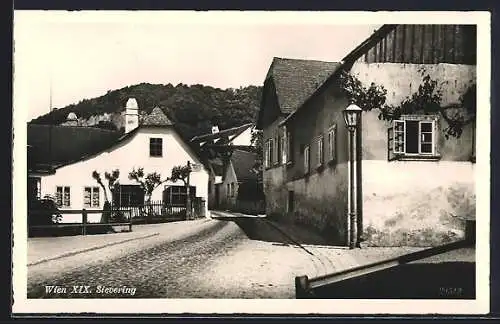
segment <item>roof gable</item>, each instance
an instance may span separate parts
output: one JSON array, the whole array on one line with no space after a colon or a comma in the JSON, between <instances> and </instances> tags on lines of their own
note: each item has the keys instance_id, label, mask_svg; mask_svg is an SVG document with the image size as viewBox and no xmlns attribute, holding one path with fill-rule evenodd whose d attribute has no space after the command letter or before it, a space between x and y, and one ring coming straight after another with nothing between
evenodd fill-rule
<instances>
[{"instance_id":1,"label":"roof gable","mask_svg":"<svg viewBox=\"0 0 500 324\"><path fill-rule=\"evenodd\" d=\"M230 158L237 180L240 181L257 180L258 176L256 172L252 171L255 165L257 155L254 153L241 150L234 150Z\"/></svg>"},{"instance_id":2,"label":"roof gable","mask_svg":"<svg viewBox=\"0 0 500 324\"><path fill-rule=\"evenodd\" d=\"M172 126L174 125L172 121L164 114L161 108L157 107L155 107L149 115L145 116L141 124L143 126Z\"/></svg>"},{"instance_id":3,"label":"roof gable","mask_svg":"<svg viewBox=\"0 0 500 324\"><path fill-rule=\"evenodd\" d=\"M268 72L266 79L272 78L275 84L276 94L279 106L282 113L291 113L297 109L325 82L327 78L339 68L341 64L337 62L330 62L311 60L280 58L275 57Z\"/></svg>"},{"instance_id":4,"label":"roof gable","mask_svg":"<svg viewBox=\"0 0 500 324\"><path fill-rule=\"evenodd\" d=\"M211 141L219 140L218 144L220 144L231 141L235 138L243 133L243 132L254 125L252 123L248 123L243 125L223 130L216 133L212 133L196 136L191 139L191 142L195 142L197 143Z\"/></svg>"}]
</instances>

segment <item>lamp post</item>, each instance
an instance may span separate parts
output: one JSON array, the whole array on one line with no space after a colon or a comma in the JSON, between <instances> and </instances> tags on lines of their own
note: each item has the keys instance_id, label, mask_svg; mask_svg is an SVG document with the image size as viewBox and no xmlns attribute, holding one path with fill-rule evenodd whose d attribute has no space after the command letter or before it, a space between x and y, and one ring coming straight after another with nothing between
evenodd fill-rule
<instances>
[{"instance_id":1,"label":"lamp post","mask_svg":"<svg viewBox=\"0 0 500 324\"><path fill-rule=\"evenodd\" d=\"M357 131L361 122L361 115L362 109L354 104L350 104L343 112L345 122L349 133L348 140L348 159L349 157L348 166L348 218L348 244L351 249L356 247L358 243L357 223L358 219L357 189L357 167L356 163L357 149Z\"/></svg>"}]
</instances>

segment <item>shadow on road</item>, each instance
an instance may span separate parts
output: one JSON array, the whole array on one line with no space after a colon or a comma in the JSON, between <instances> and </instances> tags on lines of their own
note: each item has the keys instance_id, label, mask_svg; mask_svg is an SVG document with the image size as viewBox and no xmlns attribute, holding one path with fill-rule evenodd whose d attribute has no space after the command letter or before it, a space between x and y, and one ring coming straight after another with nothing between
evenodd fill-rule
<instances>
[{"instance_id":1,"label":"shadow on road","mask_svg":"<svg viewBox=\"0 0 500 324\"><path fill-rule=\"evenodd\" d=\"M305 230L298 231L296 228L292 229L283 225L277 227L264 218L258 217L236 216L232 217L217 217L216 219L228 221L231 221L238 225L249 239L284 244L312 244L327 245L327 241L313 233L308 232Z\"/></svg>"},{"instance_id":2,"label":"shadow on road","mask_svg":"<svg viewBox=\"0 0 500 324\"><path fill-rule=\"evenodd\" d=\"M347 280L314 290L315 298L369 299L475 299L475 262L442 262L440 263L409 263L394 268Z\"/></svg>"}]
</instances>

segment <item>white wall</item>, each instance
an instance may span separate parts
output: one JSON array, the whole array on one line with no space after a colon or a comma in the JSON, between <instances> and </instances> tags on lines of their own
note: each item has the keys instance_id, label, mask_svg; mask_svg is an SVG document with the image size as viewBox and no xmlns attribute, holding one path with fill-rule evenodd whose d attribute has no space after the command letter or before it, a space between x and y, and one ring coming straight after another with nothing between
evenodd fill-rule
<instances>
[{"instance_id":1,"label":"white wall","mask_svg":"<svg viewBox=\"0 0 500 324\"><path fill-rule=\"evenodd\" d=\"M42 177L41 184L41 191L42 197L47 194L54 195L56 191L56 186L71 186L71 205L69 209L83 209L83 192L85 186L98 186L97 182L92 178L92 172L96 169L104 179L104 172L116 169L120 171L119 184L138 184L134 181L128 179L128 173L134 168L143 167L145 174L152 172L159 172L163 180L170 175L172 168L177 165L185 165L188 160L192 163L200 163L194 154L192 154L176 132L171 128L141 128L136 134L112 148L85 160L57 169L55 174ZM196 193L198 197L202 197L207 201L208 172L202 167L200 171L191 173L190 184L196 187ZM149 141L150 137L163 138L163 157L149 157ZM154 190L151 200L161 200L164 186L174 184L169 181ZM63 218L63 222L80 221L81 216L65 214ZM90 214L89 221L99 221L101 214ZM100 208L102 208L105 201L102 189L100 189ZM205 205L206 210L205 214L208 215L207 203ZM174 185L182 185L182 182L178 182ZM108 198L111 199L109 191Z\"/></svg>"},{"instance_id":2,"label":"white wall","mask_svg":"<svg viewBox=\"0 0 500 324\"><path fill-rule=\"evenodd\" d=\"M252 130L254 129L253 125L252 127L249 127L243 132L232 140L232 144L235 145L247 146L251 145L251 138Z\"/></svg>"},{"instance_id":3,"label":"white wall","mask_svg":"<svg viewBox=\"0 0 500 324\"><path fill-rule=\"evenodd\" d=\"M373 233L370 240L375 245L417 245L422 244L427 246L446 243L442 241L445 236L457 239L462 238L464 234L464 219L475 219L475 164L468 162L446 161L401 161L393 162L370 160L362 160L363 227L366 232L369 227ZM400 234L406 234L404 242L399 238ZM429 236L424 239L424 234Z\"/></svg>"},{"instance_id":4,"label":"white wall","mask_svg":"<svg viewBox=\"0 0 500 324\"><path fill-rule=\"evenodd\" d=\"M231 164L230 162L225 172L224 180L221 185L220 190L220 201L223 206L228 207L235 204L239 185L236 176L232 162ZM233 182L234 190L234 196L231 196L227 189L227 184L231 185Z\"/></svg>"}]
</instances>

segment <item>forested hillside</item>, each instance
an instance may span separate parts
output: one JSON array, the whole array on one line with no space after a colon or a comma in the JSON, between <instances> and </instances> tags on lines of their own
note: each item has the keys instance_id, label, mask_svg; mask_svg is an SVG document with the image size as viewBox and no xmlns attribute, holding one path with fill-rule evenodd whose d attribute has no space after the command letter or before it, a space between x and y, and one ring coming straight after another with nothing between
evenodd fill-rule
<instances>
[{"instance_id":1,"label":"forested hillside","mask_svg":"<svg viewBox=\"0 0 500 324\"><path fill-rule=\"evenodd\" d=\"M255 121L259 107L261 94L261 87L255 86L240 87L239 89L222 89L201 85L191 85L179 84L175 87L171 84L165 85L144 83L110 91L100 97L89 99L83 99L79 103L60 108L30 121L35 124L60 124L66 121L67 116L70 112L74 112L80 118L86 119L92 116L122 112L128 98L133 97L137 99L141 113L150 113L155 106L159 106L176 125L181 134L187 139L193 136L209 132L213 122L221 129L232 127Z\"/></svg>"}]
</instances>

